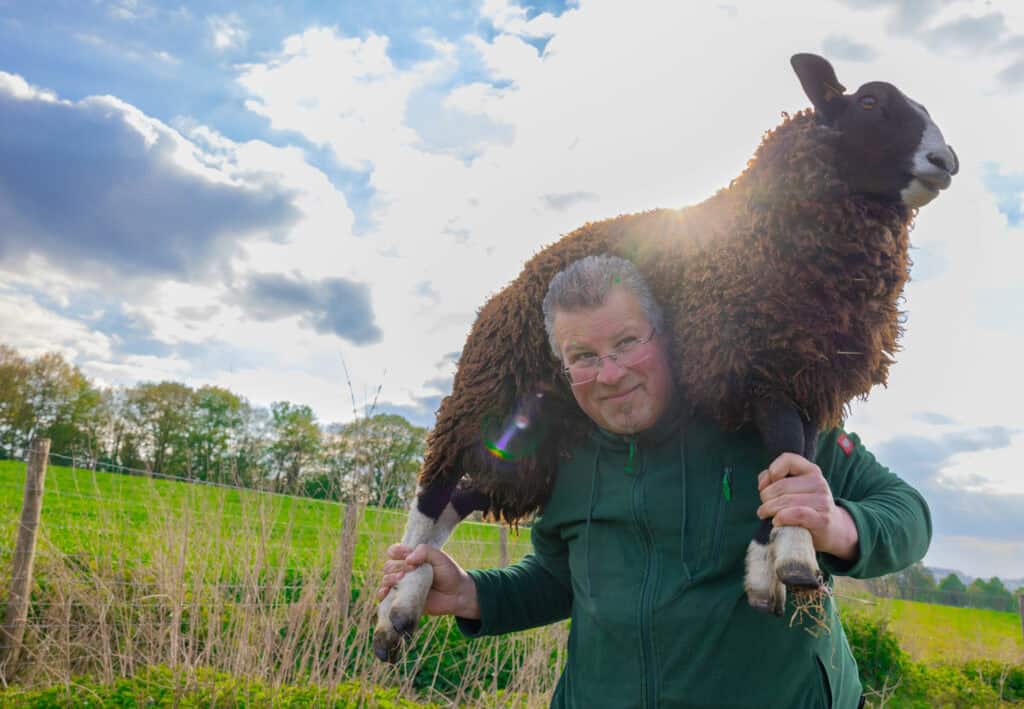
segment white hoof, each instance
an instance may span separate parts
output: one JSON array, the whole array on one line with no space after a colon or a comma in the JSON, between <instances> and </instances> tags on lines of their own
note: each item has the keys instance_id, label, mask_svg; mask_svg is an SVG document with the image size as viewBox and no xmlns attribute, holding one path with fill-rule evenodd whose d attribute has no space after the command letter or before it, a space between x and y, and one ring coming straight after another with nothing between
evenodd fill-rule
<instances>
[{"instance_id":1,"label":"white hoof","mask_svg":"<svg viewBox=\"0 0 1024 709\"><path fill-rule=\"evenodd\" d=\"M776 575L771 546L752 541L748 546L746 558L745 589L749 605L760 611L781 616L784 609L786 600L786 589Z\"/></svg>"},{"instance_id":2,"label":"white hoof","mask_svg":"<svg viewBox=\"0 0 1024 709\"><path fill-rule=\"evenodd\" d=\"M771 534L770 545L773 549L774 565L774 572L778 579L790 589L817 589L820 585L822 576L817 564L816 556L810 532L803 527L795 526L774 527Z\"/></svg>"}]
</instances>

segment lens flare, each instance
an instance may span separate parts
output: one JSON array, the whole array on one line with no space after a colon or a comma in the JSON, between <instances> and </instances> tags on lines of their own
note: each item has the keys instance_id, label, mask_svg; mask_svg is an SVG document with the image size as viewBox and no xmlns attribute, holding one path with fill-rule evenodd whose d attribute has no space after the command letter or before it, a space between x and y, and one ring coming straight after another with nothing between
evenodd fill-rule
<instances>
[{"instance_id":1,"label":"lens flare","mask_svg":"<svg viewBox=\"0 0 1024 709\"><path fill-rule=\"evenodd\" d=\"M541 409L545 395L541 391L522 397L513 411L505 416L487 416L481 426L483 446L491 455L501 461L512 462L528 457L535 451L544 437L546 430Z\"/></svg>"}]
</instances>

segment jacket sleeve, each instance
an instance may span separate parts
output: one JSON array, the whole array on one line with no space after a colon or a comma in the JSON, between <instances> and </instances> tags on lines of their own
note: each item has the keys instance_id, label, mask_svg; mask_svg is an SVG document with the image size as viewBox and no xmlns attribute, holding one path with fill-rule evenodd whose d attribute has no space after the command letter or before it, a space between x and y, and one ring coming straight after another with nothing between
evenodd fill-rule
<instances>
[{"instance_id":1,"label":"jacket sleeve","mask_svg":"<svg viewBox=\"0 0 1024 709\"><path fill-rule=\"evenodd\" d=\"M932 536L932 524L928 505L919 492L879 462L862 444L857 435L836 429L821 437L816 461L830 485L836 504L846 509L852 517L858 532L859 557L854 561L846 561L829 554L819 554L820 568L833 575L842 575L857 578L871 578L898 571L922 559L927 551Z\"/></svg>"},{"instance_id":2,"label":"jacket sleeve","mask_svg":"<svg viewBox=\"0 0 1024 709\"><path fill-rule=\"evenodd\" d=\"M469 637L496 635L544 625L568 618L571 612L573 596L571 588L567 546L556 532L545 527L542 518L538 518L530 530L534 551L515 564L503 568L480 570L472 570L468 572L476 585L481 616L479 620L456 618L459 629Z\"/></svg>"}]
</instances>

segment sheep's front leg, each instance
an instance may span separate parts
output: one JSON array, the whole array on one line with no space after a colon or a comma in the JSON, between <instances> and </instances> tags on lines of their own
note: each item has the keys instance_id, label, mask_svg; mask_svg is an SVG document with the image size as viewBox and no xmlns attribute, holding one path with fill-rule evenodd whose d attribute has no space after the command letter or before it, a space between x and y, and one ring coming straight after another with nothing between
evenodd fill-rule
<instances>
[{"instance_id":1,"label":"sheep's front leg","mask_svg":"<svg viewBox=\"0 0 1024 709\"><path fill-rule=\"evenodd\" d=\"M774 549L772 542L773 528L770 520L763 520L754 539L749 543L746 556L744 585L749 605L763 612L782 615L786 600L786 589L776 572Z\"/></svg>"},{"instance_id":2,"label":"sheep's front leg","mask_svg":"<svg viewBox=\"0 0 1024 709\"><path fill-rule=\"evenodd\" d=\"M373 638L374 653L381 661L397 662L403 640L411 637L423 612L428 594L433 582L433 569L428 562L405 574L378 606L378 619ZM470 490L452 490L452 486L434 485L421 490L410 513L402 540L403 545L412 548L425 543L440 550L460 521L476 509L487 509L486 498Z\"/></svg>"},{"instance_id":3,"label":"sheep's front leg","mask_svg":"<svg viewBox=\"0 0 1024 709\"><path fill-rule=\"evenodd\" d=\"M789 590L815 589L819 587L821 577L810 532L802 527L795 526L771 527L771 520L765 520L747 550L745 587L750 605L766 612L781 614L785 604L785 591L779 592L780 581ZM817 431L813 425L803 422L795 408L780 398L767 397L756 400L753 409L755 422L772 459L785 452L793 452L814 460Z\"/></svg>"}]
</instances>

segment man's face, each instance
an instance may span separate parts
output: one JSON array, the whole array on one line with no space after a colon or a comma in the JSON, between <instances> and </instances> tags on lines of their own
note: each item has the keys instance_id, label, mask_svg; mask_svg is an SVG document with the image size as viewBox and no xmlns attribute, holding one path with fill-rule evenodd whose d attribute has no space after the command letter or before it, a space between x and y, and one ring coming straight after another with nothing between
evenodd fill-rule
<instances>
[{"instance_id":1,"label":"man's face","mask_svg":"<svg viewBox=\"0 0 1024 709\"><path fill-rule=\"evenodd\" d=\"M638 433L651 427L668 408L674 395L674 384L664 346L664 336L660 333L648 343L641 346L646 356L633 366L626 368L609 358L602 360L595 380L571 387L577 401L584 412L602 428L620 434ZM644 315L636 297L624 288L616 287L609 292L604 304L594 309L556 311L553 326L555 339L565 367L583 355L606 355L629 339L645 339L653 328Z\"/></svg>"}]
</instances>

